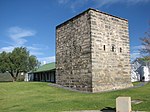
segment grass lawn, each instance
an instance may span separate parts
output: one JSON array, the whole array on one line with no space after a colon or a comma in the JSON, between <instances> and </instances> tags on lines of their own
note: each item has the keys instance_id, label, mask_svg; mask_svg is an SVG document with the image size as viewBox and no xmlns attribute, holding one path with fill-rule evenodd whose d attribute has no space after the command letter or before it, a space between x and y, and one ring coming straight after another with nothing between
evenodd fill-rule
<instances>
[{"instance_id":1,"label":"grass lawn","mask_svg":"<svg viewBox=\"0 0 150 112\"><path fill-rule=\"evenodd\" d=\"M102 93L93 93L95 94L89 93L84 93L74 92L67 90L62 89L48 86L48 83L42 82L7 82L3 83L0 83L0 112L21 112L19 111L28 112L57 112L67 110L100 110L106 107L110 107L115 108L115 99L119 96L129 96L133 99L138 99L143 101L142 103L138 104L132 104L132 110L139 110L150 111L150 83L142 87L125 90L121 90L117 91Z\"/></svg>"}]
</instances>

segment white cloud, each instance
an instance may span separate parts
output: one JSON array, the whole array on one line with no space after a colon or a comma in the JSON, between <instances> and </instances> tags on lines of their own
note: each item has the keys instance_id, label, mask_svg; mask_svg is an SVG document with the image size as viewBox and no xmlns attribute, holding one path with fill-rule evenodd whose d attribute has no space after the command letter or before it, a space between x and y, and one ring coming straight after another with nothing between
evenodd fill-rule
<instances>
[{"instance_id":1,"label":"white cloud","mask_svg":"<svg viewBox=\"0 0 150 112\"><path fill-rule=\"evenodd\" d=\"M95 7L98 8L105 6L109 6L117 3L122 3L128 5L133 5L141 3L145 3L150 2L150 0L93 0L94 4L95 2Z\"/></svg>"},{"instance_id":2,"label":"white cloud","mask_svg":"<svg viewBox=\"0 0 150 112\"><path fill-rule=\"evenodd\" d=\"M88 0L78 0L74 1L73 3L71 3L70 7L75 13L75 9L78 7L81 7L85 5L86 3L87 5Z\"/></svg>"},{"instance_id":3,"label":"white cloud","mask_svg":"<svg viewBox=\"0 0 150 112\"><path fill-rule=\"evenodd\" d=\"M39 48L34 46L27 46L27 49L32 50L41 50L43 48Z\"/></svg>"},{"instance_id":4,"label":"white cloud","mask_svg":"<svg viewBox=\"0 0 150 112\"><path fill-rule=\"evenodd\" d=\"M37 51L33 50L27 49L31 52L29 53L36 56L43 55L44 55L44 53L40 51L35 50Z\"/></svg>"},{"instance_id":5,"label":"white cloud","mask_svg":"<svg viewBox=\"0 0 150 112\"><path fill-rule=\"evenodd\" d=\"M58 0L58 3L61 4L65 4L69 2L69 0Z\"/></svg>"},{"instance_id":6,"label":"white cloud","mask_svg":"<svg viewBox=\"0 0 150 112\"><path fill-rule=\"evenodd\" d=\"M13 27L12 27L8 29L8 36L13 40L14 44L21 45L23 45L28 41L24 38L28 37L33 36L37 33L33 30L29 30L21 28L17 26Z\"/></svg>"},{"instance_id":7,"label":"white cloud","mask_svg":"<svg viewBox=\"0 0 150 112\"><path fill-rule=\"evenodd\" d=\"M44 55L44 50L47 50L48 48L47 46L40 44L32 44L29 46L28 46L25 44L27 41L26 37L30 37L35 36L36 32L37 31L25 29L17 26L13 27L8 28L7 33L8 33L8 37L13 41L10 42L0 41L7 44L7 46L3 47L0 48L0 54L2 51L11 52L12 52L13 49L17 47L25 47L29 50L31 55L40 56Z\"/></svg>"},{"instance_id":8,"label":"white cloud","mask_svg":"<svg viewBox=\"0 0 150 112\"><path fill-rule=\"evenodd\" d=\"M46 57L38 58L38 59L41 63L46 62L46 63L55 62L55 56L49 56L51 57Z\"/></svg>"},{"instance_id":9,"label":"white cloud","mask_svg":"<svg viewBox=\"0 0 150 112\"><path fill-rule=\"evenodd\" d=\"M131 62L132 61L133 61L137 58L141 57L141 54L138 52L132 52L134 53L130 53Z\"/></svg>"},{"instance_id":10,"label":"white cloud","mask_svg":"<svg viewBox=\"0 0 150 112\"><path fill-rule=\"evenodd\" d=\"M39 56L40 55L44 55L44 53L43 53L41 48L36 47L32 46L23 46L27 48L27 50L29 50L31 55ZM0 48L0 53L3 51L8 52L12 52L14 48L18 47L22 47L20 45L16 46L16 45L12 46L9 46Z\"/></svg>"},{"instance_id":11,"label":"white cloud","mask_svg":"<svg viewBox=\"0 0 150 112\"><path fill-rule=\"evenodd\" d=\"M29 50L31 54L36 56L40 56L44 55L44 51L50 50L49 49L49 47L45 45L39 44L32 44L32 46L26 46L28 50Z\"/></svg>"},{"instance_id":12,"label":"white cloud","mask_svg":"<svg viewBox=\"0 0 150 112\"><path fill-rule=\"evenodd\" d=\"M74 11L78 8L84 6L84 5L89 3L90 5L90 7L100 8L105 6L109 6L117 3L122 3L128 5L132 5L141 3L145 3L150 2L150 0L58 0L58 3L64 5L64 4L68 6L69 7Z\"/></svg>"},{"instance_id":13,"label":"white cloud","mask_svg":"<svg viewBox=\"0 0 150 112\"><path fill-rule=\"evenodd\" d=\"M35 34L37 33L33 30L28 30L23 28L17 27L11 27L7 30L8 32L8 34L9 38L13 41L11 42L6 42L2 40L0 40L2 42L6 44L8 46L2 47L0 49L0 53L4 51L7 52L12 52L14 48L19 47L26 47L29 51L31 55L35 55L37 57L42 57L42 58L38 58L40 62L44 62L45 61L47 63L51 62L55 62L55 56L49 57L43 57L42 56L46 55L43 53L46 52L49 50L49 47L45 45L39 44L34 44L34 43L30 45L25 44L26 41L27 43L27 39L24 38L29 37L36 35Z\"/></svg>"},{"instance_id":14,"label":"white cloud","mask_svg":"<svg viewBox=\"0 0 150 112\"><path fill-rule=\"evenodd\" d=\"M7 46L9 47L4 47L0 48L0 53L4 51L7 52L12 52L12 50L16 47L14 46Z\"/></svg>"},{"instance_id":15,"label":"white cloud","mask_svg":"<svg viewBox=\"0 0 150 112\"><path fill-rule=\"evenodd\" d=\"M36 32L37 31L25 29L17 26L13 26L15 27L11 27L8 29L8 33L9 39L10 37L13 42L12 41L11 46L4 47L0 49L0 51L2 51L11 52L15 47L19 47L23 46L27 48L30 52L32 55L43 55L43 52L41 52L42 50L41 45L34 44L30 46L26 46L25 44L27 41L28 40L24 38L29 37L35 36ZM46 47L45 45L44 48Z\"/></svg>"},{"instance_id":16,"label":"white cloud","mask_svg":"<svg viewBox=\"0 0 150 112\"><path fill-rule=\"evenodd\" d=\"M139 46L135 46L131 47L131 50L136 51L141 49L145 46L141 45L137 45Z\"/></svg>"},{"instance_id":17,"label":"white cloud","mask_svg":"<svg viewBox=\"0 0 150 112\"><path fill-rule=\"evenodd\" d=\"M83 5L87 4L89 0L58 0L58 3L61 5L65 5L70 8L72 8L70 9L74 12L76 12L77 6L78 8L83 6Z\"/></svg>"},{"instance_id":18,"label":"white cloud","mask_svg":"<svg viewBox=\"0 0 150 112\"><path fill-rule=\"evenodd\" d=\"M8 37L13 41L11 42L4 42L6 41L2 42L7 44L9 45L1 48L0 47L0 52L4 51L9 52L11 52L15 47L19 47L23 46L28 48L28 50L30 50L35 53L32 54L41 54L36 52L36 53L33 51L38 51L39 48L38 48L34 46L27 46L23 45L28 41L24 38L28 37L33 36L37 33L33 30L29 30L16 26L14 27L12 27L8 28L7 33L8 31Z\"/></svg>"},{"instance_id":19,"label":"white cloud","mask_svg":"<svg viewBox=\"0 0 150 112\"><path fill-rule=\"evenodd\" d=\"M140 50L141 49L144 47L141 45L138 46L135 46L131 47L130 55L131 61L135 60L137 58L141 57Z\"/></svg>"},{"instance_id":20,"label":"white cloud","mask_svg":"<svg viewBox=\"0 0 150 112\"><path fill-rule=\"evenodd\" d=\"M125 0L123 1L127 1L127 2L136 4L139 3L143 3L150 2L150 0Z\"/></svg>"},{"instance_id":21,"label":"white cloud","mask_svg":"<svg viewBox=\"0 0 150 112\"><path fill-rule=\"evenodd\" d=\"M106 5L110 5L121 1L122 0L94 0L92 1L96 4L95 5L96 8L101 7Z\"/></svg>"}]
</instances>

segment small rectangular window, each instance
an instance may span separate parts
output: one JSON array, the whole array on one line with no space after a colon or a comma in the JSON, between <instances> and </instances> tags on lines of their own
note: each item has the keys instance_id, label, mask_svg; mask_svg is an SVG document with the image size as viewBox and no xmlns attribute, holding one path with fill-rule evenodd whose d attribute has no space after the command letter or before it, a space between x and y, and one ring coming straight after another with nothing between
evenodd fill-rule
<instances>
[{"instance_id":1,"label":"small rectangular window","mask_svg":"<svg viewBox=\"0 0 150 112\"><path fill-rule=\"evenodd\" d=\"M105 52L105 44L103 47L103 48Z\"/></svg>"},{"instance_id":2,"label":"small rectangular window","mask_svg":"<svg viewBox=\"0 0 150 112\"><path fill-rule=\"evenodd\" d=\"M112 46L112 52L114 52L114 46Z\"/></svg>"},{"instance_id":3,"label":"small rectangular window","mask_svg":"<svg viewBox=\"0 0 150 112\"><path fill-rule=\"evenodd\" d=\"M120 48L120 54L122 52L122 48Z\"/></svg>"}]
</instances>

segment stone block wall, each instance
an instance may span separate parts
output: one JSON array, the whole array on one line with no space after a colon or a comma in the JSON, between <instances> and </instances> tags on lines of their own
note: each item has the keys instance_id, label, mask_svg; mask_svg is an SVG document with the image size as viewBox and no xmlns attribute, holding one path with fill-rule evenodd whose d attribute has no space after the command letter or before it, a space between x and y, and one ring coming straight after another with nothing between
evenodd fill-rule
<instances>
[{"instance_id":1,"label":"stone block wall","mask_svg":"<svg viewBox=\"0 0 150 112\"><path fill-rule=\"evenodd\" d=\"M57 26L56 29L56 83L61 85L83 91L98 92L124 88L132 86L130 76L130 67L129 42L128 25L128 21L124 19L117 17L98 11L94 9L88 9L82 13Z\"/></svg>"},{"instance_id":2,"label":"stone block wall","mask_svg":"<svg viewBox=\"0 0 150 112\"><path fill-rule=\"evenodd\" d=\"M56 83L61 85L83 91L92 91L92 76L91 69L92 71L91 54L91 48L90 25L90 19L89 12L83 12L83 13L68 21L56 27Z\"/></svg>"},{"instance_id":3,"label":"stone block wall","mask_svg":"<svg viewBox=\"0 0 150 112\"><path fill-rule=\"evenodd\" d=\"M110 90L126 88L132 86L130 75L131 75L130 60L129 38L128 27L128 21L124 19L112 16L105 13L102 13L98 11L92 10L90 10L91 30L91 38L92 50L91 48L92 56L92 86L93 92L107 91Z\"/></svg>"}]
</instances>

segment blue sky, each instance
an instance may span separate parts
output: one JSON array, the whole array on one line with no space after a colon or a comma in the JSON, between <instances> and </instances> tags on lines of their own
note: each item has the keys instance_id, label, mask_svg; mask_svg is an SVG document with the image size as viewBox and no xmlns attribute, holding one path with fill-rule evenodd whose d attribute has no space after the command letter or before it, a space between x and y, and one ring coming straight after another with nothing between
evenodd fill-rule
<instances>
[{"instance_id":1,"label":"blue sky","mask_svg":"<svg viewBox=\"0 0 150 112\"><path fill-rule=\"evenodd\" d=\"M45 61L47 62L51 62L55 61L55 27L61 23L81 12L89 8L94 8L107 13L118 16L123 18L128 19L129 23L130 42L131 50L131 60L135 59L136 57L140 56L138 49L141 48L141 43L138 37L143 37L145 32L148 30L149 26L148 24L150 20L150 0L0 0L0 52L5 51L10 52L15 47L23 46L27 47L31 54L35 55L41 62Z\"/></svg>"}]
</instances>

